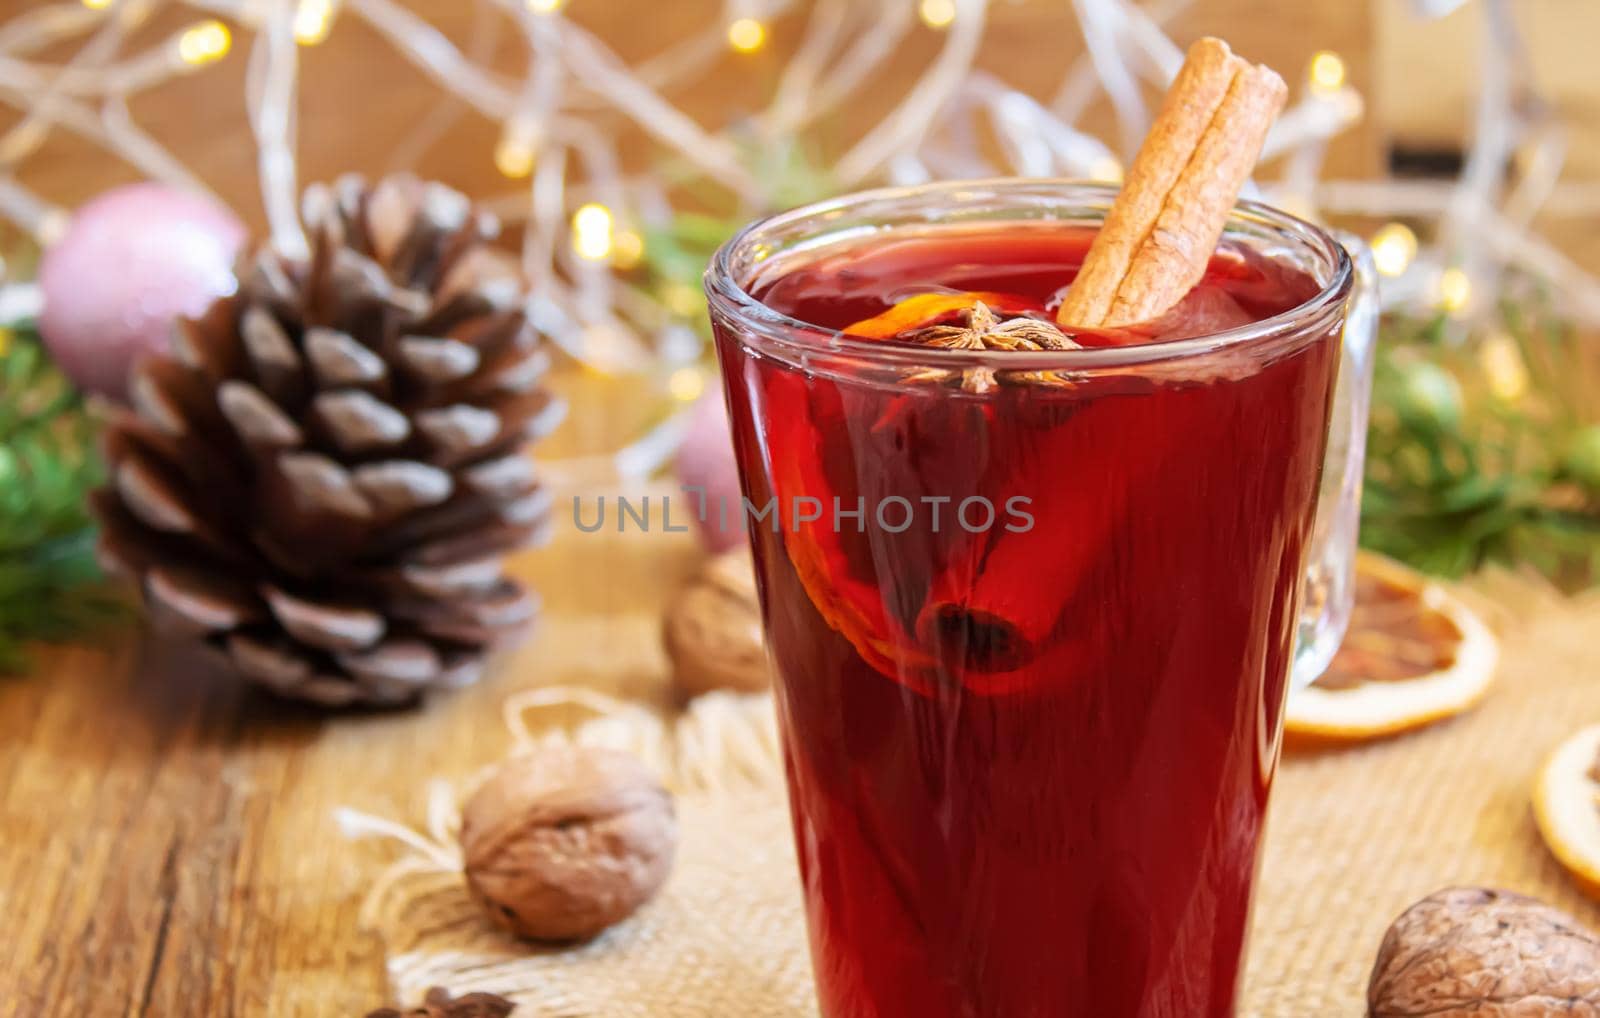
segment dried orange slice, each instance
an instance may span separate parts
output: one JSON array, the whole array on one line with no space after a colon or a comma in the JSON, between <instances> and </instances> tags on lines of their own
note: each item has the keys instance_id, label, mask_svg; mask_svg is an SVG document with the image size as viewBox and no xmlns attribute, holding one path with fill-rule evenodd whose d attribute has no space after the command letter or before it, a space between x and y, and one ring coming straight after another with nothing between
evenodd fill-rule
<instances>
[{"instance_id":1,"label":"dried orange slice","mask_svg":"<svg viewBox=\"0 0 1600 1018\"><path fill-rule=\"evenodd\" d=\"M1356 741L1398 734L1460 713L1477 704L1489 690L1498 658L1498 641L1473 611L1438 584L1389 558L1363 551L1357 558L1355 608L1345 640L1326 673L1308 686L1290 693L1285 728L1291 742Z\"/></svg>"},{"instance_id":2,"label":"dried orange slice","mask_svg":"<svg viewBox=\"0 0 1600 1018\"><path fill-rule=\"evenodd\" d=\"M1546 760L1535 782L1533 804L1537 825L1549 849L1588 894L1600 898L1600 723L1582 729L1559 744Z\"/></svg>"},{"instance_id":3,"label":"dried orange slice","mask_svg":"<svg viewBox=\"0 0 1600 1018\"><path fill-rule=\"evenodd\" d=\"M892 339L906 332L933 324L950 315L970 309L981 302L997 313L1012 314L1030 310L1031 306L1026 298L1010 294L980 291L955 293L939 292L920 294L906 298L876 316L851 324L844 331L851 336L876 339Z\"/></svg>"}]
</instances>

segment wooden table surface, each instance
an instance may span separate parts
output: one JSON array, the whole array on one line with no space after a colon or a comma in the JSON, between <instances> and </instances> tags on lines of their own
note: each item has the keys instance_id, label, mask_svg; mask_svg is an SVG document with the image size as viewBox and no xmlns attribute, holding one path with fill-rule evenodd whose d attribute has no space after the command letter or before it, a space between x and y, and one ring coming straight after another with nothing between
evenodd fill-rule
<instances>
[{"instance_id":1,"label":"wooden table surface","mask_svg":"<svg viewBox=\"0 0 1600 1018\"><path fill-rule=\"evenodd\" d=\"M542 593L546 608L529 641L502 656L481 685L403 712L328 715L247 690L196 655L133 632L87 647L43 648L30 674L0 679L0 912L7 920L0 952L0 1016L10 1018L361 1016L387 1002L380 943L357 922L359 900L386 856L381 848L345 840L332 817L340 805L398 818L413 818L429 777L460 778L499 757L509 743L499 707L508 693L535 683L582 682L626 693L660 692L666 669L657 641L659 606L696 560L693 539L681 534L584 535L573 527L570 492L557 499L554 537L546 547L517 556L512 569ZM593 445L594 431L617 431L643 404L615 393L600 400L614 412L578 414L562 446Z\"/></svg>"},{"instance_id":2,"label":"wooden table surface","mask_svg":"<svg viewBox=\"0 0 1600 1018\"><path fill-rule=\"evenodd\" d=\"M501 757L509 743L500 707L508 694L535 684L585 684L628 696L663 697L667 670L658 639L660 610L699 557L687 534L579 532L572 523L572 489L557 489L552 541L515 558L512 571L542 593L546 607L530 640L501 656L482 684L401 712L331 714L271 699L228 678L196 654L131 631L89 647L41 648L30 674L0 679L0 913L8 920L0 949L0 1018L301 1018L359 1018L387 1001L381 944L357 920L361 899L392 852L388 846L347 841L333 819L341 805L408 822L419 819L425 786L431 778L461 779ZM639 385L577 375L561 382L577 408L540 458L611 447L661 409ZM588 488L584 518L592 519L596 488Z\"/></svg>"}]
</instances>

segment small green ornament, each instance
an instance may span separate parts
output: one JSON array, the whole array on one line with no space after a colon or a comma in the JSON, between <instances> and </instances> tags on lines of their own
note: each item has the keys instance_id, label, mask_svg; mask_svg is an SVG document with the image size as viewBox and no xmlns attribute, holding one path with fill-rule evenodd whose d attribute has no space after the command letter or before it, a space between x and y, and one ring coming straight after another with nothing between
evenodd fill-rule
<instances>
[{"instance_id":1,"label":"small green ornament","mask_svg":"<svg viewBox=\"0 0 1600 1018\"><path fill-rule=\"evenodd\" d=\"M1464 399L1460 384L1452 373L1435 363L1424 361L1406 366L1395 400L1395 409L1404 426L1421 431L1435 433L1454 431L1461 425Z\"/></svg>"},{"instance_id":2,"label":"small green ornament","mask_svg":"<svg viewBox=\"0 0 1600 1018\"><path fill-rule=\"evenodd\" d=\"M1562 462L1564 472L1590 493L1600 495L1600 424L1591 424L1577 430L1569 439Z\"/></svg>"},{"instance_id":3,"label":"small green ornament","mask_svg":"<svg viewBox=\"0 0 1600 1018\"><path fill-rule=\"evenodd\" d=\"M0 445L0 492L14 491L22 479L21 470L17 455L9 445Z\"/></svg>"}]
</instances>

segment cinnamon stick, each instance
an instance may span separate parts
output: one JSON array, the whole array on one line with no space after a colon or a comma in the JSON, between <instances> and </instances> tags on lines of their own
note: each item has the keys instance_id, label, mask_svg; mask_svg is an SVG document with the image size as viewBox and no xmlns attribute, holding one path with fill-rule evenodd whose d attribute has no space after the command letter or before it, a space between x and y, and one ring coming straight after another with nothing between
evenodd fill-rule
<instances>
[{"instance_id":1,"label":"cinnamon stick","mask_svg":"<svg viewBox=\"0 0 1600 1018\"><path fill-rule=\"evenodd\" d=\"M1200 281L1243 184L1255 165L1268 129L1287 97L1286 85L1274 71L1236 57L1222 40L1206 37L1192 45L1078 275L1056 315L1064 327L1117 328L1153 319L1173 307Z\"/></svg>"}]
</instances>

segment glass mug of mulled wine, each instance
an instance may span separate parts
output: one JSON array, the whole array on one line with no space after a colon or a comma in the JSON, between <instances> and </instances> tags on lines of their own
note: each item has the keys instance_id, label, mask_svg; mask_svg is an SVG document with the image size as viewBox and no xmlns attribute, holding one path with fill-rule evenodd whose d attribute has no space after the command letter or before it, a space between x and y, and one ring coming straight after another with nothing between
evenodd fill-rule
<instances>
[{"instance_id":1,"label":"glass mug of mulled wine","mask_svg":"<svg viewBox=\"0 0 1600 1018\"><path fill-rule=\"evenodd\" d=\"M1233 1014L1263 820L1290 684L1312 680L1328 663L1347 621L1375 318L1370 272L1327 232L1261 204L1239 203L1200 282L1171 312L1139 331L1078 332L1067 349L1042 341L1005 350L965 341L955 325L931 332L938 344L883 341L847 331L904 307L906 295L984 294L987 314L1047 320L1064 283L1071 283L1116 193L1102 185L999 179L867 192L785 213L746 228L717 255L706 281L744 493L770 653L821 1009L826 1018L1216 1018Z\"/></svg>"}]
</instances>

